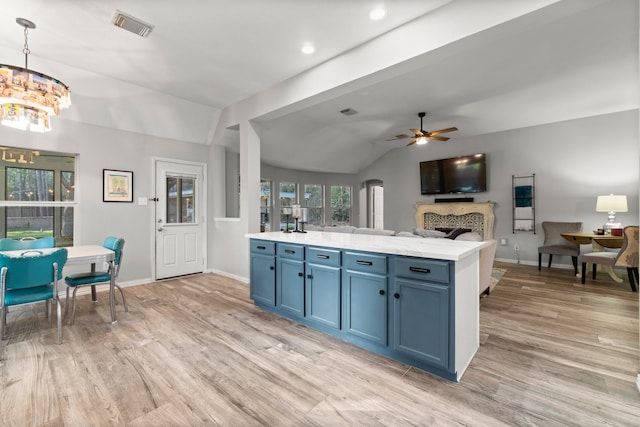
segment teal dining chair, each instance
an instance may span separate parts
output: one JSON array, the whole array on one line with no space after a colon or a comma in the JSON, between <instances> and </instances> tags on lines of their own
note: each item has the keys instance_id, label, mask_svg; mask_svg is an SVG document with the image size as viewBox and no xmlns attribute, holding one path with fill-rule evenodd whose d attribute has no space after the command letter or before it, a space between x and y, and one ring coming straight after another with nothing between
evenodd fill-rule
<instances>
[{"instance_id":1,"label":"teal dining chair","mask_svg":"<svg viewBox=\"0 0 640 427\"><path fill-rule=\"evenodd\" d=\"M122 261L123 251L125 240L121 238L117 238L109 236L104 241L103 246L115 252L112 271L111 267L106 271L94 271L83 273L73 274L65 277L65 282L67 286L66 291L65 318L67 316L69 304L69 294L70 288L73 288L72 299L72 311L70 324L73 325L75 320L76 304L76 293L79 288L85 286L92 286L93 293L95 293L95 286L101 284L110 284L111 276L114 275L114 281L117 279ZM119 285L115 284L115 286L120 292L125 310L128 313L128 308L125 296L123 290Z\"/></svg>"},{"instance_id":2,"label":"teal dining chair","mask_svg":"<svg viewBox=\"0 0 640 427\"><path fill-rule=\"evenodd\" d=\"M51 248L55 247L55 238L50 236L37 239L31 238L25 238L18 240L10 238L4 238L0 239L0 251L19 250Z\"/></svg>"},{"instance_id":3,"label":"teal dining chair","mask_svg":"<svg viewBox=\"0 0 640 427\"><path fill-rule=\"evenodd\" d=\"M52 300L56 302L58 331L57 339L58 344L62 344L61 310L57 289L58 280L62 278L62 271L67 259L67 249L60 248L46 253L40 250L27 250L18 256L10 256L0 252L0 284L1 288L0 295L0 337L5 340L7 311L7 307L46 301L46 312L51 326L52 320L50 304Z\"/></svg>"}]
</instances>

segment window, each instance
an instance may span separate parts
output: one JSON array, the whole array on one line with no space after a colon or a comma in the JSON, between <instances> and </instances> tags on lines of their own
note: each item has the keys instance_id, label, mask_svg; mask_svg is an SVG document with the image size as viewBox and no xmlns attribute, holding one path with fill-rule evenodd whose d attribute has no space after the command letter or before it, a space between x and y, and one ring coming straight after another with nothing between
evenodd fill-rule
<instances>
[{"instance_id":1,"label":"window","mask_svg":"<svg viewBox=\"0 0 640 427\"><path fill-rule=\"evenodd\" d=\"M74 212L74 208L71 206L64 206L60 208L60 220L59 240L73 244ZM60 174L60 200L64 202L73 202L75 199L75 172L63 171Z\"/></svg>"},{"instance_id":2,"label":"window","mask_svg":"<svg viewBox=\"0 0 640 427\"><path fill-rule=\"evenodd\" d=\"M322 225L324 222L323 216L324 196L323 185L307 184L304 187L304 196L305 202L302 207L308 207L308 224Z\"/></svg>"},{"instance_id":3,"label":"window","mask_svg":"<svg viewBox=\"0 0 640 427\"><path fill-rule=\"evenodd\" d=\"M350 218L351 212L351 186L331 186L331 217L332 225L349 225L351 222Z\"/></svg>"},{"instance_id":4,"label":"window","mask_svg":"<svg viewBox=\"0 0 640 427\"><path fill-rule=\"evenodd\" d=\"M18 239L28 237L40 238L46 236L55 236L57 246L68 246L73 244L75 192L75 157L67 154L3 147L0 178L4 189L0 202L0 236Z\"/></svg>"},{"instance_id":5,"label":"window","mask_svg":"<svg viewBox=\"0 0 640 427\"><path fill-rule=\"evenodd\" d=\"M271 231L271 221L272 199L272 181L265 179L261 179L260 188L260 232L267 232Z\"/></svg>"},{"instance_id":6,"label":"window","mask_svg":"<svg viewBox=\"0 0 640 427\"><path fill-rule=\"evenodd\" d=\"M280 204L280 228L284 229L285 225L284 221L286 218L282 210L282 209L286 207L290 207L296 204L297 198L297 183L292 183L282 182L279 184L280 192L279 190ZM293 228L292 224L289 224L289 228Z\"/></svg>"}]
</instances>

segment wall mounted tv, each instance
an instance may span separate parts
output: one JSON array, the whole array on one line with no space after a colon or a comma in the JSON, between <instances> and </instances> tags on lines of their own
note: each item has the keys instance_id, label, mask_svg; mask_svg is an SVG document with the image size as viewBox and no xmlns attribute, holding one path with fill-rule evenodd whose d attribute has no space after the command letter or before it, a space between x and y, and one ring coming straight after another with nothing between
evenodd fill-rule
<instances>
[{"instance_id":1,"label":"wall mounted tv","mask_svg":"<svg viewBox=\"0 0 640 427\"><path fill-rule=\"evenodd\" d=\"M474 193L487 191L486 168L486 158L485 154L474 154L465 156L420 162L421 194L426 195L442 194L465 193Z\"/></svg>"}]
</instances>

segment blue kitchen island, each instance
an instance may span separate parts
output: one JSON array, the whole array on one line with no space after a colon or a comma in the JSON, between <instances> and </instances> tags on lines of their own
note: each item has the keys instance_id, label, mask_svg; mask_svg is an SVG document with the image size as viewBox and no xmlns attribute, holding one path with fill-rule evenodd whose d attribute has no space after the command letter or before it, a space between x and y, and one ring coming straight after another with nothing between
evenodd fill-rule
<instances>
[{"instance_id":1,"label":"blue kitchen island","mask_svg":"<svg viewBox=\"0 0 640 427\"><path fill-rule=\"evenodd\" d=\"M250 296L257 306L372 351L453 381L459 381L479 347L479 300L478 296L479 252L486 244L482 242L308 231L304 233L286 233L278 232L249 234L250 244Z\"/></svg>"}]
</instances>

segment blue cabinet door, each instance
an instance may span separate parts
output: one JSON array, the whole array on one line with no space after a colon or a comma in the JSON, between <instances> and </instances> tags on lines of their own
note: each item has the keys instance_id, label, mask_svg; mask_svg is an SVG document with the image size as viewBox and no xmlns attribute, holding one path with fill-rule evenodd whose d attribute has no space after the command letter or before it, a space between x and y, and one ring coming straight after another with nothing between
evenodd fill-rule
<instances>
[{"instance_id":1,"label":"blue cabinet door","mask_svg":"<svg viewBox=\"0 0 640 427\"><path fill-rule=\"evenodd\" d=\"M383 346L387 346L387 277L354 271L346 270L344 276L344 296L345 300L343 316L344 331L351 334Z\"/></svg>"},{"instance_id":2,"label":"blue cabinet door","mask_svg":"<svg viewBox=\"0 0 640 427\"><path fill-rule=\"evenodd\" d=\"M306 293L306 319L334 329L340 329L341 282L341 271L340 267L334 267L323 265L308 263L305 289Z\"/></svg>"},{"instance_id":3,"label":"blue cabinet door","mask_svg":"<svg viewBox=\"0 0 640 427\"><path fill-rule=\"evenodd\" d=\"M251 254L250 261L250 296L256 303L269 306L275 306L275 298L276 294L275 285L275 257L266 255L256 254Z\"/></svg>"},{"instance_id":4,"label":"blue cabinet door","mask_svg":"<svg viewBox=\"0 0 640 427\"><path fill-rule=\"evenodd\" d=\"M278 258L277 263L277 277L276 281L277 295L276 304L279 309L295 316L304 317L304 289L305 285L304 276L304 262L285 258Z\"/></svg>"},{"instance_id":5,"label":"blue cabinet door","mask_svg":"<svg viewBox=\"0 0 640 427\"><path fill-rule=\"evenodd\" d=\"M441 368L449 370L449 334L449 286L406 279L396 278L394 282L394 295L393 332L394 350L398 352Z\"/></svg>"}]
</instances>

